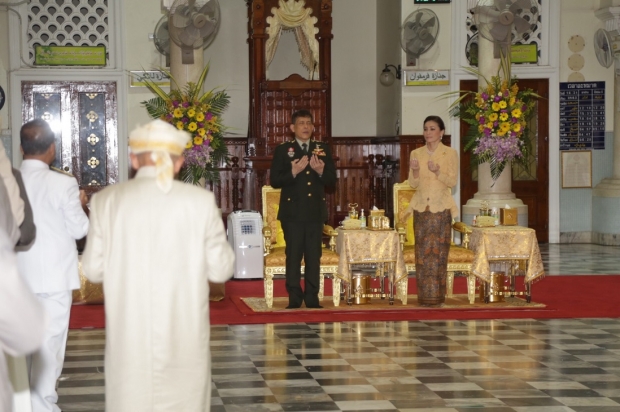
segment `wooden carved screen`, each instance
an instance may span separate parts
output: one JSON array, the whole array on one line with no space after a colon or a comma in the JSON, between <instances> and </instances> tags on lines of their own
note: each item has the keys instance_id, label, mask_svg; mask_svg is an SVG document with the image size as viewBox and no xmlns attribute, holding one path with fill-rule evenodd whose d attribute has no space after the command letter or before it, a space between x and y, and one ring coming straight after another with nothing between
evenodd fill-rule
<instances>
[{"instance_id":1,"label":"wooden carved screen","mask_svg":"<svg viewBox=\"0 0 620 412\"><path fill-rule=\"evenodd\" d=\"M260 210L260 191L262 186L268 183L267 172L270 166L273 148L282 142L292 138L289 126L293 112L300 109L307 109L313 114L315 127L313 139L331 142L331 72L332 0L246 0L248 7L248 34L250 73L250 100L248 142L248 156L244 158L248 172L246 176L248 187L252 188L251 198L248 203L253 210ZM311 16L317 19L315 26L318 31L315 36L319 48L317 74L307 79L296 73L282 79L268 79L267 72L266 45L269 38L268 30L269 26L268 20L273 18L275 10L287 5L285 3L294 4L312 10Z\"/></svg>"}]
</instances>

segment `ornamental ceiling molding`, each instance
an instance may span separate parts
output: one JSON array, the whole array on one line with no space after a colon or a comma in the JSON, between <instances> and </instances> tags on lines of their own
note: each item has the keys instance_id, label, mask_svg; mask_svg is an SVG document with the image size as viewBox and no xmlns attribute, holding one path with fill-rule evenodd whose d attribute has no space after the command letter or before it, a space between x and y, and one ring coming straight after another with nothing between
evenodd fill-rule
<instances>
[{"instance_id":1,"label":"ornamental ceiling molding","mask_svg":"<svg viewBox=\"0 0 620 412\"><path fill-rule=\"evenodd\" d=\"M612 32L617 36L620 35L620 7L607 7L595 11L595 16L605 24L605 30Z\"/></svg>"}]
</instances>

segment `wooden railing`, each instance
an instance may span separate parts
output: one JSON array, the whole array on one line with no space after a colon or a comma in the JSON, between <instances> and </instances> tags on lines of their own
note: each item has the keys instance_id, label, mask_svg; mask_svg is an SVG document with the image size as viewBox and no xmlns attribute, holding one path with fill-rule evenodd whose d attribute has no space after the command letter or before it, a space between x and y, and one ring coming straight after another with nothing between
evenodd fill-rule
<instances>
[{"instance_id":1,"label":"wooden railing","mask_svg":"<svg viewBox=\"0 0 620 412\"><path fill-rule=\"evenodd\" d=\"M422 136L402 136L387 138L365 137L332 137L332 149L336 164L338 180L336 186L327 191L327 198L330 224L335 225L346 216L349 203L356 203L368 214L367 210L375 206L386 211L386 215L392 218L393 211L392 198L392 188L394 183L406 180L408 171L408 160L410 151L425 144ZM255 161L247 152L247 139L243 138L225 138L230 156L230 163L220 165L220 182L207 182L207 188L213 191L225 220L230 213L236 210L246 209L262 211L260 192L262 184L269 184L268 170L256 168L256 164L270 164L270 159L262 159ZM444 144L450 145L450 136L444 136Z\"/></svg>"}]
</instances>

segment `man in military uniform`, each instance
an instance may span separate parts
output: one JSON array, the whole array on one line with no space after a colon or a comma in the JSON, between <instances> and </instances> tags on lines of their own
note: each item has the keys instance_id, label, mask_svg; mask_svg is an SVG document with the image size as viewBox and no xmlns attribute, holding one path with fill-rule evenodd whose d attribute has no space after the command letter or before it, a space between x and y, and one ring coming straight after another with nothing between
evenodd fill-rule
<instances>
[{"instance_id":1,"label":"man in military uniform","mask_svg":"<svg viewBox=\"0 0 620 412\"><path fill-rule=\"evenodd\" d=\"M299 110L293 114L291 128L295 138L278 146L275 150L270 175L270 181L273 188L282 188L278 214L278 218L281 222L286 246L286 288L289 295L289 304L287 309L299 308L304 301L307 308L321 308L318 298L319 285L320 260L322 252L322 236L323 226L327 218L327 209L324 190L325 186L333 186L336 182L335 167L328 144L310 139L314 130L312 115L308 110ZM305 262L305 291L302 291L300 283L302 257Z\"/></svg>"}]
</instances>

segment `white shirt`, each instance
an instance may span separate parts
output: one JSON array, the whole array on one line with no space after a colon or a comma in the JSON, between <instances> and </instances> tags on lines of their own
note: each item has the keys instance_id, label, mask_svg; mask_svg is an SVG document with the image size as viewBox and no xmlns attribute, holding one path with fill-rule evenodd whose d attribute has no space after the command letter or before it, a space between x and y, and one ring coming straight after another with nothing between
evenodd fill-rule
<instances>
[{"instance_id":1,"label":"white shirt","mask_svg":"<svg viewBox=\"0 0 620 412\"><path fill-rule=\"evenodd\" d=\"M82 208L79 197L79 188L76 180L69 176L50 170L48 165L41 161L31 159L22 161L21 170L27 194L32 207L37 233L34 243L28 251L18 253L18 263L20 272L35 293L52 293L80 288L76 240L87 235L89 223L88 218Z\"/></svg>"}]
</instances>

